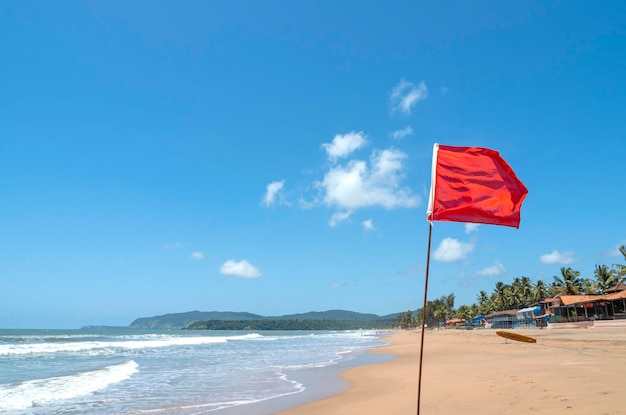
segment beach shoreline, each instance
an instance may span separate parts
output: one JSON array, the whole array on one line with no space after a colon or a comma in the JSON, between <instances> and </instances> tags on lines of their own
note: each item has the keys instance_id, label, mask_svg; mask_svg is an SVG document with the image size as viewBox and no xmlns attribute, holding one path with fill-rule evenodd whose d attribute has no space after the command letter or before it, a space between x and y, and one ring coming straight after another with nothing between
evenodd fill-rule
<instances>
[{"instance_id":1,"label":"beach shoreline","mask_svg":"<svg viewBox=\"0 0 626 415\"><path fill-rule=\"evenodd\" d=\"M620 328L605 329L510 330L537 339L533 344L517 342L497 336L494 330L429 330L425 332L420 412L431 414L494 414L498 413L517 414L626 414L623 399L622 379L626 363L626 329ZM390 343L367 353L393 355L393 360L348 368L340 375L351 385L335 395L274 413L278 415L344 415L348 414L377 415L383 414L408 415L417 413L417 392L421 333L417 331L398 331L385 339Z\"/></svg>"}]
</instances>

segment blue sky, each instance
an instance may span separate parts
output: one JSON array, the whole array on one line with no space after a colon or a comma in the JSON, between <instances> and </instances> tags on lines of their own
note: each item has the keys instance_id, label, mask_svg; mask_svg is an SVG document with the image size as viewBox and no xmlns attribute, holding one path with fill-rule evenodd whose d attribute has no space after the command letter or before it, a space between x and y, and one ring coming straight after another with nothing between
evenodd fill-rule
<instances>
[{"instance_id":1,"label":"blue sky","mask_svg":"<svg viewBox=\"0 0 626 415\"><path fill-rule=\"evenodd\" d=\"M0 7L0 246L0 328L74 328L91 324L126 325L138 317L195 310L246 311L269 316L339 308L382 315L422 306L428 228L426 214L433 143L496 148L528 188L520 228L436 222L433 229L429 298L455 293L457 306L474 303L479 290L491 292L496 282L524 276L549 282L567 265L592 278L595 265L624 261L616 247L626 243L624 160L626 148L626 7L623 2L545 2L287 1L230 1L147 2L84 2L4 1Z\"/></svg>"}]
</instances>

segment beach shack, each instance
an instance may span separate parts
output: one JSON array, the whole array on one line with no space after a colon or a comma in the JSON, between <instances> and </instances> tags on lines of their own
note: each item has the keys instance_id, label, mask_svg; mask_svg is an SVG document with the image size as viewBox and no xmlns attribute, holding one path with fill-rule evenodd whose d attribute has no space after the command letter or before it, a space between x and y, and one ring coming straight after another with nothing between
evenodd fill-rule
<instances>
[{"instance_id":1,"label":"beach shack","mask_svg":"<svg viewBox=\"0 0 626 415\"><path fill-rule=\"evenodd\" d=\"M479 314L481 315L476 316L471 319L471 324L474 326L483 326L486 321L482 321L485 320L485 316L483 314Z\"/></svg>"},{"instance_id":2,"label":"beach shack","mask_svg":"<svg viewBox=\"0 0 626 415\"><path fill-rule=\"evenodd\" d=\"M465 319L455 318L456 319L451 319L447 320L445 326L448 327L462 327L466 326L466 321Z\"/></svg>"},{"instance_id":3,"label":"beach shack","mask_svg":"<svg viewBox=\"0 0 626 415\"><path fill-rule=\"evenodd\" d=\"M610 305L610 310L614 319L626 319L626 288L624 290L605 295L605 299Z\"/></svg>"},{"instance_id":4,"label":"beach shack","mask_svg":"<svg viewBox=\"0 0 626 415\"><path fill-rule=\"evenodd\" d=\"M516 314L516 321L512 328L533 328L537 327L537 322L535 318L541 315L541 306L535 305L518 310Z\"/></svg>"},{"instance_id":5,"label":"beach shack","mask_svg":"<svg viewBox=\"0 0 626 415\"><path fill-rule=\"evenodd\" d=\"M607 294L585 295L569 295L559 296L552 304L549 308L551 312L554 316L552 320L555 322L566 321L570 322L590 320L607 320L626 319L626 287L621 285L619 290L613 290Z\"/></svg>"},{"instance_id":6,"label":"beach shack","mask_svg":"<svg viewBox=\"0 0 626 415\"><path fill-rule=\"evenodd\" d=\"M502 311L498 311L484 317L487 323L491 325L491 328L497 329L506 328L511 329L517 321L517 310L506 310Z\"/></svg>"}]
</instances>

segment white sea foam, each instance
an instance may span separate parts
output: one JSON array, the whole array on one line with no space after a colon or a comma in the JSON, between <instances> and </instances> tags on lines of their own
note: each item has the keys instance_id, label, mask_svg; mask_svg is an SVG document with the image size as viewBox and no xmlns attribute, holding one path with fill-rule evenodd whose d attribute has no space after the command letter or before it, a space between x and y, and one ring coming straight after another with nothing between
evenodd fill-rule
<instances>
[{"instance_id":1,"label":"white sea foam","mask_svg":"<svg viewBox=\"0 0 626 415\"><path fill-rule=\"evenodd\" d=\"M0 415L57 415L68 412L76 415L145 414L176 413L182 415L220 413L222 409L251 404L302 392L309 384L301 378L301 371L315 370L348 360L364 349L380 344L376 338L363 336L360 331L350 332L251 332L211 331L207 332L175 331L144 332L138 331L48 332L26 331L6 336L0 329ZM137 367L133 360L142 366L136 374Z\"/></svg>"},{"instance_id":2,"label":"white sea foam","mask_svg":"<svg viewBox=\"0 0 626 415\"><path fill-rule=\"evenodd\" d=\"M159 408L145 409L134 411L134 413L143 414L177 411L188 410L193 410L190 412L184 412L189 415L199 415L207 413L237 406L248 405L300 393L307 389L301 382L291 380L283 373L278 372L277 375L281 381L291 384L292 388L290 391L252 399L229 400L225 401L218 400L214 402L210 402L201 404L179 405L175 406L167 406ZM192 411L199 410L199 412Z\"/></svg>"},{"instance_id":3,"label":"white sea foam","mask_svg":"<svg viewBox=\"0 0 626 415\"><path fill-rule=\"evenodd\" d=\"M83 352L90 351L100 354L105 354L113 349L136 349L157 348L175 346L187 346L217 343L222 343L233 340L253 340L263 336L254 333L241 336L218 337L204 336L192 337L194 336L184 337L185 336L178 337L170 336L159 338L129 338L122 341L89 341L67 342L41 343L33 343L11 344L0 345L0 356L5 355L19 355L43 353L78 352Z\"/></svg>"},{"instance_id":4,"label":"white sea foam","mask_svg":"<svg viewBox=\"0 0 626 415\"><path fill-rule=\"evenodd\" d=\"M102 368L98 370L80 373L73 375L55 377L44 379L36 379L12 385L0 385L0 413L14 410L18 410L50 404L56 401L65 400L87 395L103 389L110 385L126 380L139 370L137 363L132 360L121 364Z\"/></svg>"}]
</instances>

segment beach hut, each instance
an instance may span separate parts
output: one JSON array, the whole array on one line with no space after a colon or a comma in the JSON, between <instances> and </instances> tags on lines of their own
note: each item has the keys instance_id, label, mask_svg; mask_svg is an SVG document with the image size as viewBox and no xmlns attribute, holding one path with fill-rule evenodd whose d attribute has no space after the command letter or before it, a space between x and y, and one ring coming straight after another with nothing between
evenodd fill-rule
<instances>
[{"instance_id":1,"label":"beach hut","mask_svg":"<svg viewBox=\"0 0 626 415\"><path fill-rule=\"evenodd\" d=\"M611 293L604 296L605 301L610 304L610 311L612 315L613 319L626 319L626 289ZM609 309L609 307L606 308Z\"/></svg>"},{"instance_id":2,"label":"beach hut","mask_svg":"<svg viewBox=\"0 0 626 415\"><path fill-rule=\"evenodd\" d=\"M516 314L516 321L512 328L532 328L536 327L536 322L535 317L542 315L541 314L541 306L531 306L518 310Z\"/></svg>"},{"instance_id":3,"label":"beach hut","mask_svg":"<svg viewBox=\"0 0 626 415\"><path fill-rule=\"evenodd\" d=\"M446 326L449 327L454 327L465 326L466 324L466 320L458 318L454 319L451 319L446 321Z\"/></svg>"},{"instance_id":4,"label":"beach hut","mask_svg":"<svg viewBox=\"0 0 626 415\"><path fill-rule=\"evenodd\" d=\"M488 324L491 324L491 327L495 329L508 328L513 328L513 326L517 320L517 310L505 310L503 311L498 311L488 315L485 318Z\"/></svg>"},{"instance_id":5,"label":"beach hut","mask_svg":"<svg viewBox=\"0 0 626 415\"><path fill-rule=\"evenodd\" d=\"M482 314L472 318L471 323L474 326L479 326L483 325L483 321L485 318L486 317Z\"/></svg>"},{"instance_id":6,"label":"beach hut","mask_svg":"<svg viewBox=\"0 0 626 415\"><path fill-rule=\"evenodd\" d=\"M558 315L561 317L554 320L558 321L560 320L571 321L583 321L588 319L597 315L596 304L604 299L602 295L564 295L558 297L560 301L560 305L558 307Z\"/></svg>"}]
</instances>

